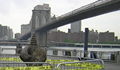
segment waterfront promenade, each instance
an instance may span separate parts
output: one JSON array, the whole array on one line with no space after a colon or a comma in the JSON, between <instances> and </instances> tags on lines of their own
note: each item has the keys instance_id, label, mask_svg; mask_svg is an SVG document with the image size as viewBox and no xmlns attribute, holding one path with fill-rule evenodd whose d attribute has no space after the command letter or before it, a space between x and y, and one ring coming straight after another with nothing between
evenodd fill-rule
<instances>
[{"instance_id":1,"label":"waterfront promenade","mask_svg":"<svg viewBox=\"0 0 120 70\"><path fill-rule=\"evenodd\" d=\"M116 63L112 61L108 60L104 60L104 66L105 70L120 70L120 63ZM107 51L105 50L116 51L117 48L115 49L110 48L108 49L109 48L89 48L90 51L95 50L97 50L98 52L98 49L99 49L100 52L100 50ZM52 55L54 54L50 51L54 49L50 48L52 49L47 52L51 55ZM57 59L57 58L53 57L55 58L51 57L52 58L49 57L48 59ZM71 49L76 49L81 50L82 48L77 49L79 48L73 48ZM4 52L8 51L7 49L6 51L2 51L4 55ZM59 58L58 59L62 59L63 58ZM64 51L66 49L65 47ZM58 47L54 48L55 49ZM59 53L61 50L58 52ZM63 56L65 55L60 55ZM119 48L118 50L120 50ZM77 52L79 53L81 52ZM60 49L60 48L59 47L59 49ZM63 50L63 49L62 48L62 50ZM9 51L9 53L10 53L10 52ZM11 51L11 53L12 53L12 52ZM78 55L79 55L80 54L78 54ZM1 57L2 59L2 56ZM8 56L7 55L7 57L8 57ZM64 57L64 59L65 59L65 58Z\"/></svg>"},{"instance_id":2,"label":"waterfront promenade","mask_svg":"<svg viewBox=\"0 0 120 70\"><path fill-rule=\"evenodd\" d=\"M117 63L109 61L104 61L104 66L105 70L120 70L120 63Z\"/></svg>"},{"instance_id":3,"label":"waterfront promenade","mask_svg":"<svg viewBox=\"0 0 120 70\"><path fill-rule=\"evenodd\" d=\"M104 60L104 69L107 70L120 70L120 63L116 63L112 61L108 60ZM62 59L67 60L78 60L78 58L74 57L75 58L71 57L73 58L66 56L68 57L63 56L65 57L53 56L50 55L46 57L49 59L59 59L64 60ZM19 58L17 54L17 56L9 55L11 56L7 55L2 56L2 54L0 58L3 58L8 57L6 58L10 57L15 58ZM19 67L19 66L16 62L17 67ZM57 65L58 64L54 65L57 66ZM22 65L23 67L25 66L23 65ZM4 62L6 62L5 60ZM11 65L13 65L12 63ZM8 62L8 61L7 60L7 62ZM3 65L2 66L3 68ZM21 66L21 65L20 64L20 66Z\"/></svg>"}]
</instances>

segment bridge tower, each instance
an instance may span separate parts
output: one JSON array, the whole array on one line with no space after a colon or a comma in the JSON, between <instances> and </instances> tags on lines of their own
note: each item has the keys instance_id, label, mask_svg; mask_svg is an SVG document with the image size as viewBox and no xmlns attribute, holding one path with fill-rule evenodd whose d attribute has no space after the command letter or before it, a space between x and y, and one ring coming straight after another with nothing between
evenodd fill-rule
<instances>
[{"instance_id":1,"label":"bridge tower","mask_svg":"<svg viewBox=\"0 0 120 70\"><path fill-rule=\"evenodd\" d=\"M41 26L45 25L46 23L50 21L50 15L51 11L50 13L51 9L50 11L51 7L50 9L49 4L45 4L41 5L38 5L34 7L34 10L32 10L32 14L31 27L31 34L32 34L35 33L35 29L36 29ZM45 29L44 31L38 32L37 31L36 34L37 44L41 46L46 46L47 44L47 32ZM31 35L31 36L32 36L33 35Z\"/></svg>"}]
</instances>

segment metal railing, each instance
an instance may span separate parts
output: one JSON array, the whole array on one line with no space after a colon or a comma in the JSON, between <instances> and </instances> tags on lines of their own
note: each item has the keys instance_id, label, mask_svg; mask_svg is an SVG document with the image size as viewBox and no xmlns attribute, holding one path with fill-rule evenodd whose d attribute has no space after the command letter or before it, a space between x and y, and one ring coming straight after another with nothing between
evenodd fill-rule
<instances>
[{"instance_id":1,"label":"metal railing","mask_svg":"<svg viewBox=\"0 0 120 70\"><path fill-rule=\"evenodd\" d=\"M57 66L57 70L104 70L104 64L103 60L99 59L92 59L94 60L89 60L76 62L69 62L59 63Z\"/></svg>"},{"instance_id":2,"label":"metal railing","mask_svg":"<svg viewBox=\"0 0 120 70\"><path fill-rule=\"evenodd\" d=\"M32 69L32 67L35 68L36 68L37 65L40 69L42 67L38 65L41 64L43 68L44 66L45 70L47 68L49 68L49 70L53 68L54 69L58 69L56 68L59 63L64 62L71 62L78 61L81 59L79 57L69 56L61 56L51 55L47 55L47 59L46 62L24 62L20 59L19 54L0 54L0 69L3 69L7 67L11 67L9 68L16 67L18 69L22 68L20 67L25 67L26 68L31 66L33 66L29 69Z\"/></svg>"},{"instance_id":3,"label":"metal railing","mask_svg":"<svg viewBox=\"0 0 120 70\"><path fill-rule=\"evenodd\" d=\"M66 56L70 56L83 57L84 53L84 51L82 50L76 49L72 49L58 48L47 48L47 53L50 55L55 55ZM117 55L119 51L89 51L88 49L87 54L87 55L89 58L93 58L102 59L111 60L111 54ZM71 55L66 55L67 50L70 54ZM54 52L55 50L55 54Z\"/></svg>"},{"instance_id":4,"label":"metal railing","mask_svg":"<svg viewBox=\"0 0 120 70\"><path fill-rule=\"evenodd\" d=\"M14 70L41 70L39 69L46 70L53 70L53 67L50 63L46 62L24 62L20 59L19 54L0 54L0 70L9 70L7 69ZM42 66L41 67L41 65L42 65Z\"/></svg>"},{"instance_id":5,"label":"metal railing","mask_svg":"<svg viewBox=\"0 0 120 70\"><path fill-rule=\"evenodd\" d=\"M56 68L59 63L64 62L71 62L80 61L81 58L80 57L68 56L63 56L51 55L47 55L47 61L45 62L48 62L53 65L53 68Z\"/></svg>"},{"instance_id":6,"label":"metal railing","mask_svg":"<svg viewBox=\"0 0 120 70\"><path fill-rule=\"evenodd\" d=\"M100 63L102 65L105 63L101 60L99 60L88 58L90 59L86 58L82 59L83 58L72 56L61 56L51 55L47 55L47 59L46 62L24 62L19 58L19 54L0 54L0 70L5 70L9 69L14 70L14 69L21 70L21 69L25 70L23 69L27 70L25 69L32 70L41 70L39 69L46 70L55 70L59 68L60 68L60 66L65 64L66 63L67 63L67 67L74 69L74 68L77 69L75 68L81 69L79 68L84 69L80 67L79 66L80 64L78 63L82 63L83 66L83 64L84 63L84 65L86 65L85 67L87 67L87 65L88 63L87 63L85 64L84 62L88 62L90 63L89 64L94 65L92 64L99 66L100 69ZM74 64L77 65L77 67L75 66L73 66ZM43 66L38 66L41 64ZM97 65L98 63L99 65ZM102 67L104 67L103 65ZM89 61L90 60L92 61ZM72 64L72 67L71 65ZM63 66L62 67L63 69Z\"/></svg>"},{"instance_id":7,"label":"metal railing","mask_svg":"<svg viewBox=\"0 0 120 70\"><path fill-rule=\"evenodd\" d=\"M83 50L79 50L79 49L64 49L64 48L46 48L46 51L48 55L57 55L57 56L75 56L75 57L83 57L84 51ZM89 51L88 49L87 53L89 58L90 57L90 58L107 59L107 60L110 60L111 59L111 54L117 55L117 54L120 54L120 52L119 51ZM16 49L14 48L11 49L11 48L2 48L3 50L0 51L4 51L5 50L7 51L7 50L13 50L13 51L16 51ZM66 53L69 52L70 55L67 55ZM0 54L0 55L4 55L4 54ZM12 54L8 54L8 55L12 55ZM0 57L3 57L3 56L0 56ZM15 55L17 55L16 53ZM6 54L7 55L7 54Z\"/></svg>"},{"instance_id":8,"label":"metal railing","mask_svg":"<svg viewBox=\"0 0 120 70\"><path fill-rule=\"evenodd\" d=\"M49 63L43 62L0 62L0 70L42 70L40 69L45 70L53 70L53 66ZM42 66L40 66L38 65L42 64ZM29 66L29 64L31 65L33 66ZM27 65L26 66L26 64L27 64Z\"/></svg>"}]
</instances>

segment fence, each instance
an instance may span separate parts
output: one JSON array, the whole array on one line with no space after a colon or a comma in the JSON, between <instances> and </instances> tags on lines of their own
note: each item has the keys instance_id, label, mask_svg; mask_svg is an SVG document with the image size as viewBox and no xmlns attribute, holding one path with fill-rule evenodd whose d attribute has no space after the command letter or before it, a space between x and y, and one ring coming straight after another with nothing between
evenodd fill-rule
<instances>
[{"instance_id":1,"label":"fence","mask_svg":"<svg viewBox=\"0 0 120 70\"><path fill-rule=\"evenodd\" d=\"M43 62L0 62L0 70L53 70L53 68L51 64ZM43 66L39 66L39 64L43 64ZM28 66L30 64L32 64L32 66ZM28 65L26 65L27 63Z\"/></svg>"},{"instance_id":2,"label":"fence","mask_svg":"<svg viewBox=\"0 0 120 70\"><path fill-rule=\"evenodd\" d=\"M68 49L68 47L64 48L66 47L50 47L48 48L47 49L47 54L52 55L57 55L66 56L70 56L83 57L84 51L82 49L84 48L78 48L80 47L76 48L72 47ZM88 50L87 54L88 52L88 57L92 58L103 59L107 60L111 60L111 54L117 55L119 51L114 51L116 50L112 51L114 50L110 51L109 50L103 51L105 50L101 51L98 50L99 48L96 49L99 51L90 51ZM70 55L66 55L66 52L69 51ZM102 48L100 48L100 49L101 49ZM111 49L112 49L112 48L111 47Z\"/></svg>"},{"instance_id":3,"label":"fence","mask_svg":"<svg viewBox=\"0 0 120 70\"><path fill-rule=\"evenodd\" d=\"M52 64L53 68L58 69L56 68L59 63L66 62L75 62L80 60L82 58L71 56L63 56L51 55L47 55L47 61L45 62L50 62L48 63Z\"/></svg>"},{"instance_id":4,"label":"fence","mask_svg":"<svg viewBox=\"0 0 120 70\"><path fill-rule=\"evenodd\" d=\"M19 54L0 54L0 70L53 70L53 66L49 63L45 62L21 62L23 61L19 58ZM43 65L41 66L38 65Z\"/></svg>"},{"instance_id":5,"label":"fence","mask_svg":"<svg viewBox=\"0 0 120 70\"><path fill-rule=\"evenodd\" d=\"M45 48L48 55L58 55L58 56L76 56L76 57L83 57L83 53L84 53L83 49L80 49L80 48L73 48L71 49L71 48L68 49L67 47L65 48L64 47L60 47L60 48L58 47L58 48L57 47L49 47L49 48ZM97 59L105 59L105 60L111 60L111 54L117 55L119 53L119 51L88 51L88 57L90 57L91 58L92 55L92 58L97 58ZM11 54L11 52L13 52L12 54L15 54L14 52L18 52L16 51L16 48L2 48L2 50L0 50L1 52L5 52L6 53L6 50L11 50L11 52L9 52L7 54L10 53L9 55ZM67 55L66 52L68 51L70 55ZM98 49L100 49L98 48ZM67 49L66 48L67 48ZM5 51L4 51L5 50ZM1 55L1 54L0 54ZM0 56L1 57L1 56ZM7 57L7 56L6 57ZM11 57L12 57L12 56Z\"/></svg>"},{"instance_id":6,"label":"fence","mask_svg":"<svg viewBox=\"0 0 120 70\"><path fill-rule=\"evenodd\" d=\"M96 59L92 60L89 60L76 62L69 62L59 63L57 66L57 70L104 70L104 62L100 59Z\"/></svg>"}]
</instances>

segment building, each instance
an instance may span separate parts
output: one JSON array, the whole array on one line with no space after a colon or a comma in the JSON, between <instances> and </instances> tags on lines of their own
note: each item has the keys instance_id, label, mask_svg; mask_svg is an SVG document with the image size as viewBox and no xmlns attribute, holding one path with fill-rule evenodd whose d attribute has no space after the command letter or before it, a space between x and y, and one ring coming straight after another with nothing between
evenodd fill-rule
<instances>
[{"instance_id":1,"label":"building","mask_svg":"<svg viewBox=\"0 0 120 70\"><path fill-rule=\"evenodd\" d=\"M118 40L118 36L115 36L115 42L119 41Z\"/></svg>"},{"instance_id":2,"label":"building","mask_svg":"<svg viewBox=\"0 0 120 70\"><path fill-rule=\"evenodd\" d=\"M99 35L97 30L93 31L95 30L93 29L89 31L89 36L88 40L91 42L97 42L98 44L99 36Z\"/></svg>"},{"instance_id":3,"label":"building","mask_svg":"<svg viewBox=\"0 0 120 70\"><path fill-rule=\"evenodd\" d=\"M21 35L23 35L30 31L31 31L31 29L30 24L22 24L21 27Z\"/></svg>"},{"instance_id":4,"label":"building","mask_svg":"<svg viewBox=\"0 0 120 70\"><path fill-rule=\"evenodd\" d=\"M13 32L11 28L9 26L8 28L8 37L9 41L11 39L13 39Z\"/></svg>"},{"instance_id":5,"label":"building","mask_svg":"<svg viewBox=\"0 0 120 70\"><path fill-rule=\"evenodd\" d=\"M2 37L2 25L0 23L0 40Z\"/></svg>"},{"instance_id":6,"label":"building","mask_svg":"<svg viewBox=\"0 0 120 70\"><path fill-rule=\"evenodd\" d=\"M15 39L19 39L21 35L20 33L16 33L15 35Z\"/></svg>"},{"instance_id":7,"label":"building","mask_svg":"<svg viewBox=\"0 0 120 70\"><path fill-rule=\"evenodd\" d=\"M53 31L54 32L49 32L48 35L48 39L49 43L50 41L61 42L65 41L67 38L67 33L60 31L55 32Z\"/></svg>"},{"instance_id":8,"label":"building","mask_svg":"<svg viewBox=\"0 0 120 70\"><path fill-rule=\"evenodd\" d=\"M51 41L58 42L65 42L63 41L67 40L75 42L84 42L84 37L85 33L81 31L80 32L68 33L63 32L59 31L55 32L52 32L48 33L48 41L51 42ZM88 36L88 41L91 42L96 42L97 39L98 41L98 35L92 34L89 33Z\"/></svg>"},{"instance_id":9,"label":"building","mask_svg":"<svg viewBox=\"0 0 120 70\"><path fill-rule=\"evenodd\" d=\"M68 39L68 40L76 42L84 42L84 35L85 33L81 31L80 32L68 33L67 37Z\"/></svg>"},{"instance_id":10,"label":"building","mask_svg":"<svg viewBox=\"0 0 120 70\"><path fill-rule=\"evenodd\" d=\"M7 40L8 39L7 32L8 34L7 27L8 26L1 26L1 40Z\"/></svg>"},{"instance_id":11,"label":"building","mask_svg":"<svg viewBox=\"0 0 120 70\"><path fill-rule=\"evenodd\" d=\"M4 26L0 25L0 40L8 40L13 39L13 32L11 28L7 26Z\"/></svg>"},{"instance_id":12,"label":"building","mask_svg":"<svg viewBox=\"0 0 120 70\"><path fill-rule=\"evenodd\" d=\"M100 43L105 42L113 42L115 37L114 34L114 32L110 32L108 31L106 32L100 32L99 35L99 41Z\"/></svg>"},{"instance_id":13,"label":"building","mask_svg":"<svg viewBox=\"0 0 120 70\"><path fill-rule=\"evenodd\" d=\"M51 42L49 41L60 42L65 42L63 41L68 40L76 42L84 42L84 39L85 33L81 31L80 32L68 33L63 32L59 31L55 32L48 33L48 41ZM108 32L110 31L104 32L100 32L98 35L97 29L94 33L94 30L90 30L92 31L89 31L88 38L88 42L93 43L99 43L97 42L102 43L109 42L113 42L115 37L114 36L114 32Z\"/></svg>"},{"instance_id":14,"label":"building","mask_svg":"<svg viewBox=\"0 0 120 70\"><path fill-rule=\"evenodd\" d=\"M2 37L6 37L8 32L7 30L7 26L2 26Z\"/></svg>"},{"instance_id":15,"label":"building","mask_svg":"<svg viewBox=\"0 0 120 70\"><path fill-rule=\"evenodd\" d=\"M78 32L82 31L81 30L81 20L71 23L71 33Z\"/></svg>"}]
</instances>

